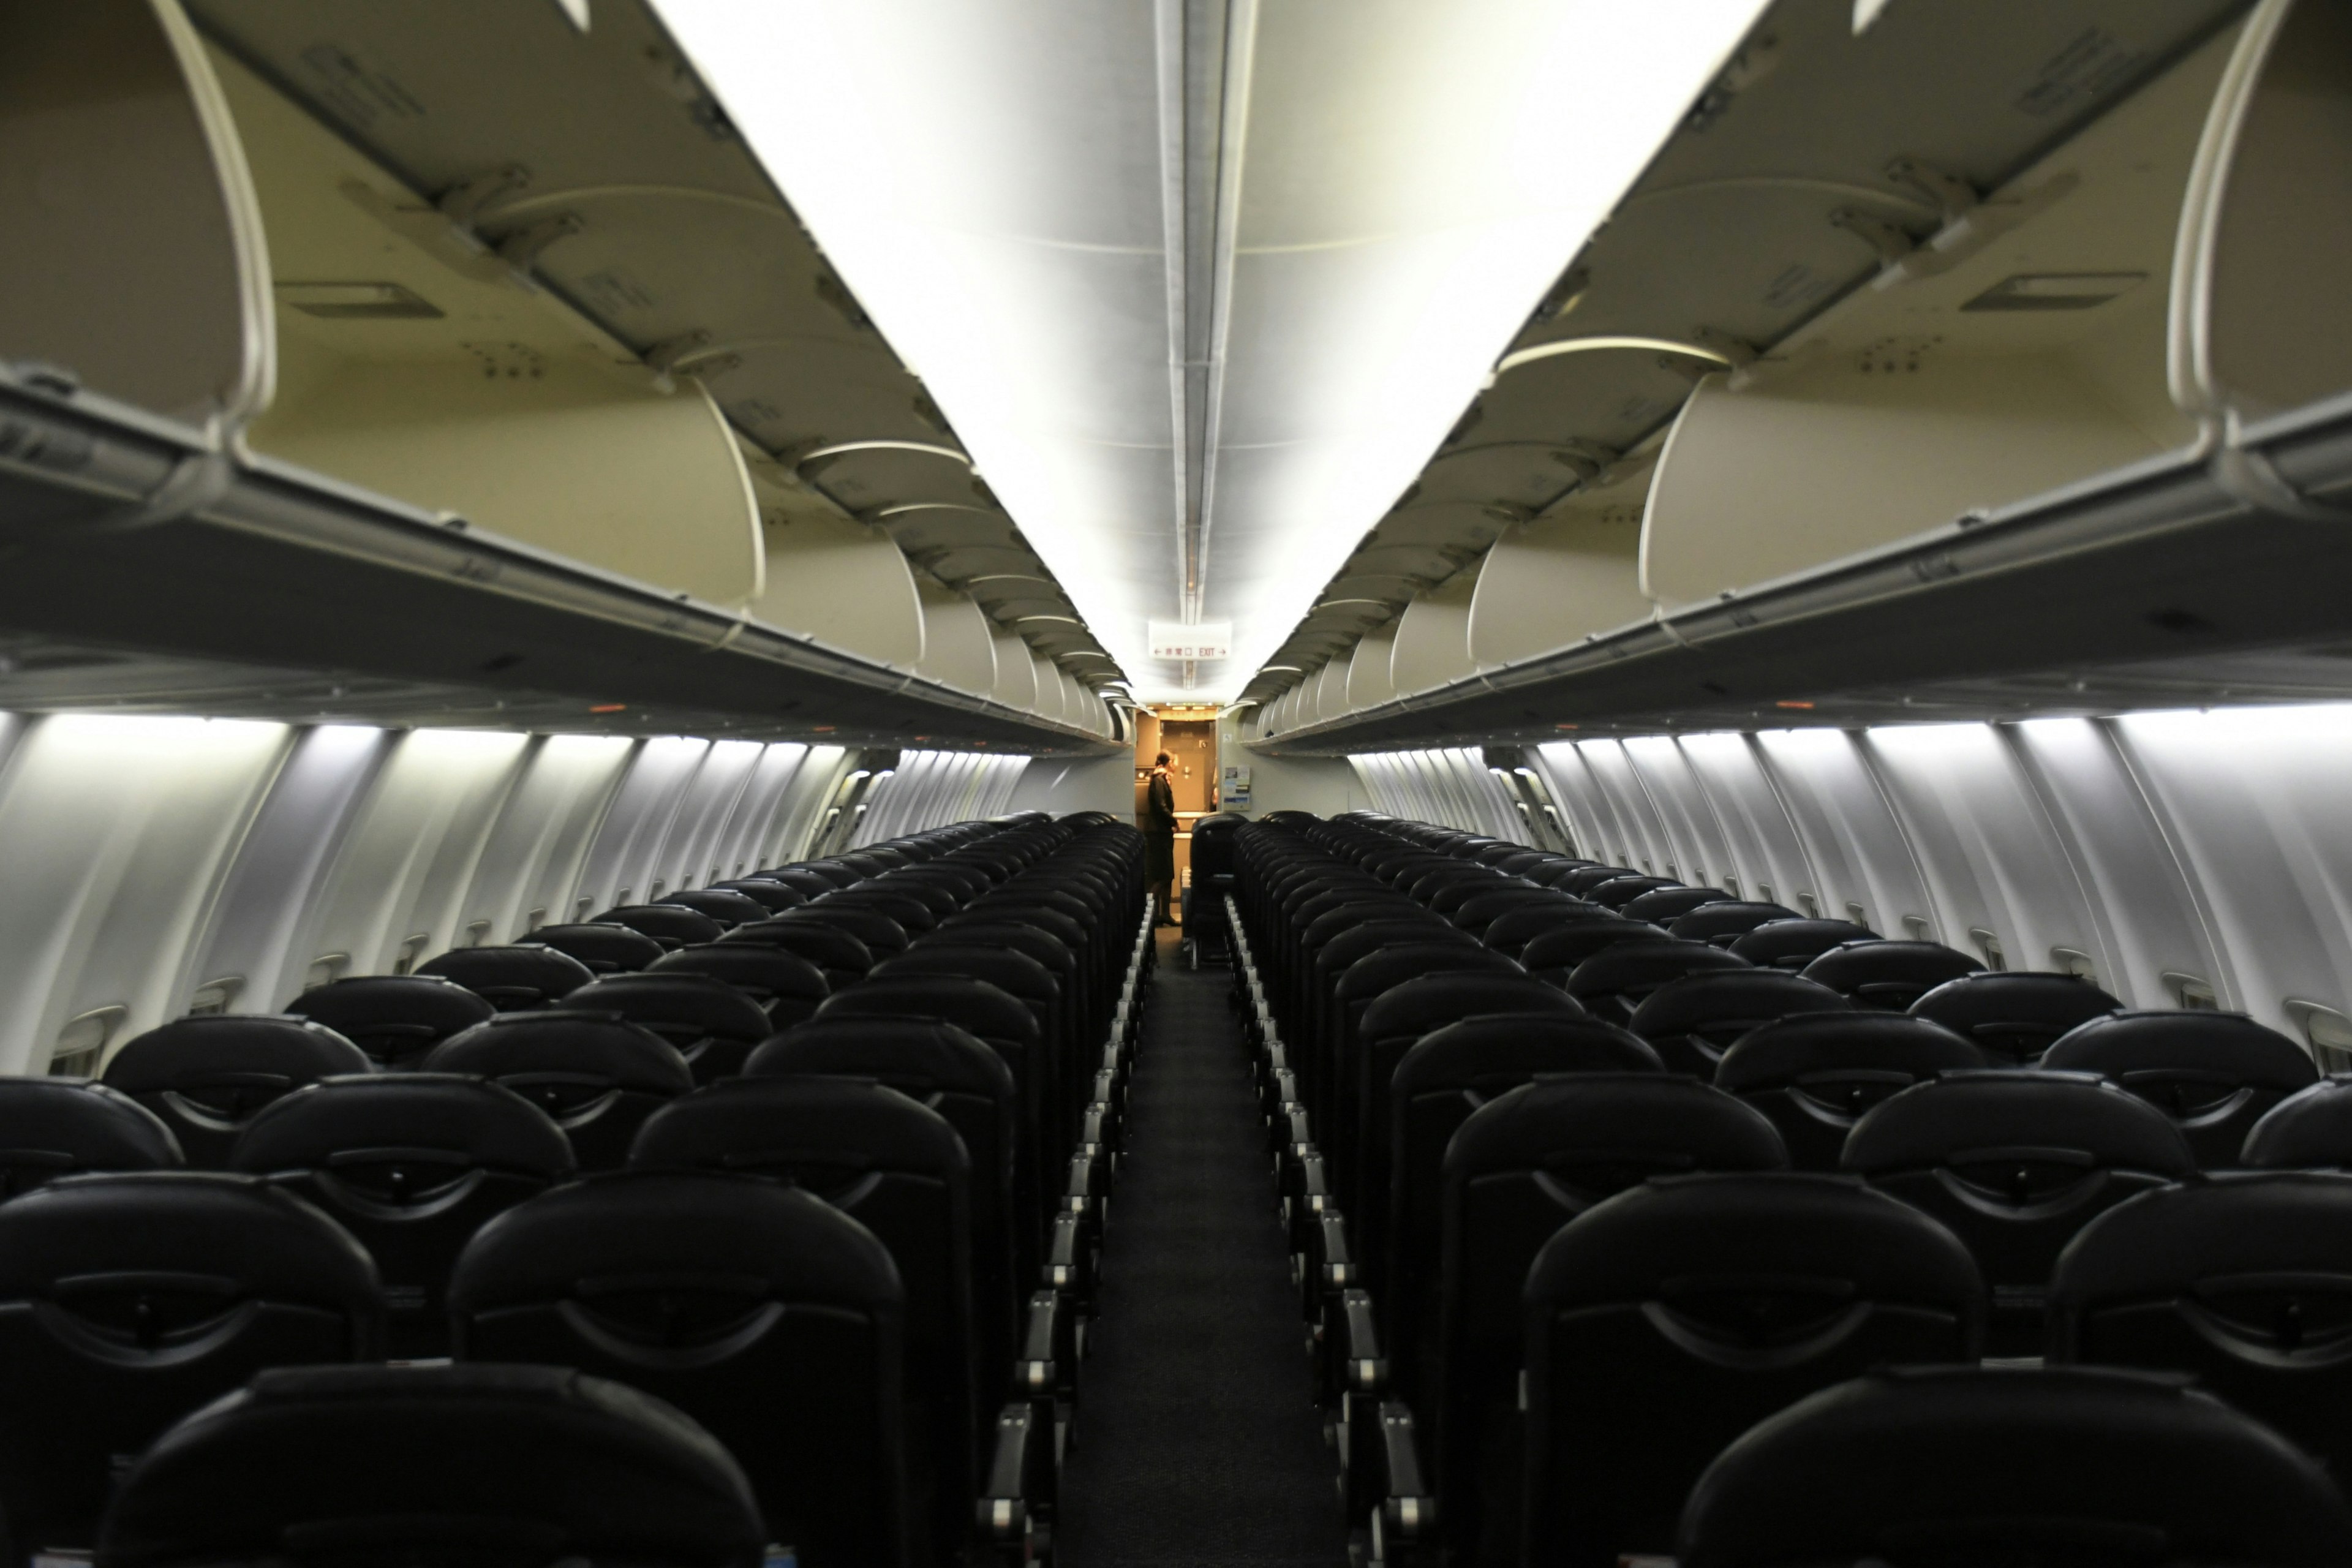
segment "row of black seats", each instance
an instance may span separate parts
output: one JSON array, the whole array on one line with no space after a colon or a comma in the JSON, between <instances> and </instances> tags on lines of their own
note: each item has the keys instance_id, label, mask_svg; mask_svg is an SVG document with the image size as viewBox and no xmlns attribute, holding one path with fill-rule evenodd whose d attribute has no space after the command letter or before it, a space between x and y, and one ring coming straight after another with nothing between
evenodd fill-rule
<instances>
[{"instance_id":1,"label":"row of black seats","mask_svg":"<svg viewBox=\"0 0 2352 1568\"><path fill-rule=\"evenodd\" d=\"M184 1019L126 1045L101 1081L0 1079L0 1153L16 1194L0 1206L0 1502L19 1556L87 1546L114 1466L175 1418L266 1367L419 1355L578 1367L661 1395L715 1432L749 1476L766 1536L810 1563L949 1563L988 1552L1034 1556L1045 1543L1135 1005L1149 954L1138 835L1098 816L968 825L859 852L865 862L791 917L808 931L904 899L922 928L888 957L788 1014L708 975L689 984L749 1013L729 1073L697 1087L688 1017L580 1005L581 991L497 995L509 1011L446 1029L410 1070L372 1070L368 1054L311 1016ZM313 993L391 1040L415 1041L455 979L378 976ZM658 970L593 981L585 989L667 981ZM493 957L541 963L553 950L523 948Z\"/></svg>"},{"instance_id":2,"label":"row of black seats","mask_svg":"<svg viewBox=\"0 0 2352 1568\"><path fill-rule=\"evenodd\" d=\"M1538 878L1601 870L1417 825L1277 816L1239 837L1236 996L1251 1029L1304 1296L1352 1496L1388 1556L1442 1548L1454 1562L1600 1563L1671 1551L1694 1481L1744 1430L1802 1396L1883 1363L1972 1363L1987 1352L2193 1373L2337 1468L2352 1464L2352 1423L2328 1360L2352 1297L2324 1262L2352 1238L2352 1086L2319 1083L2299 1049L2246 1020L2209 1014L2132 1015L2072 977L1948 974L1907 996L1846 992L1605 912L1598 920L1640 928L1548 979L1480 938L1508 919L1524 948L1597 921ZM1938 1021L1916 1007L1925 997L2021 978L2073 1005L1980 1016L2015 1036L2063 1018L2066 1047L2110 1073L2009 1066L1958 1005ZM2251 1159L2316 1169L2199 1177L2192 1132L2268 1107ZM1688 964L1650 966L1638 998L1622 972L1575 984L1601 956L1648 949ZM1652 879L1625 903L1674 892L1676 922L1712 908ZM2181 1078L2219 1103L2182 1105Z\"/></svg>"}]
</instances>

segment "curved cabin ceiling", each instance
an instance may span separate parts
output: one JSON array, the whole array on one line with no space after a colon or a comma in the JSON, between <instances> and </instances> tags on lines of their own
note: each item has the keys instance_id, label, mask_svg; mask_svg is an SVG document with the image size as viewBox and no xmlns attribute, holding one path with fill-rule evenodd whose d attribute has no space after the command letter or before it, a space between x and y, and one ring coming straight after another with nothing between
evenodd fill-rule
<instances>
[{"instance_id":1,"label":"curved cabin ceiling","mask_svg":"<svg viewBox=\"0 0 2352 1568\"><path fill-rule=\"evenodd\" d=\"M1763 7L1760 0L1688 0L1637 6L1595 0L1217 0L1072 7L1066 0L660 0L658 11L855 293L946 415L988 496L1002 505L1139 697L1233 697L1327 595L1323 586L1413 481L1559 273L1730 56ZM1232 622L1232 658L1185 664L1148 656L1153 621ZM971 504L964 475L945 473L935 504Z\"/></svg>"}]
</instances>

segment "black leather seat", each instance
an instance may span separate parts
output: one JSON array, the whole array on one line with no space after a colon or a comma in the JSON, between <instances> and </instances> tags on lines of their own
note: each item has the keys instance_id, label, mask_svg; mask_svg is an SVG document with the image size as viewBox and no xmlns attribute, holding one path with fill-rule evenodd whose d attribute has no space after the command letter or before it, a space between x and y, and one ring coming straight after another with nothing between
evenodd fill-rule
<instances>
[{"instance_id":1,"label":"black leather seat","mask_svg":"<svg viewBox=\"0 0 2352 1568\"><path fill-rule=\"evenodd\" d=\"M459 1359L568 1366L614 1380L675 1405L711 1433L741 1465L759 1500L769 1540L794 1547L804 1564L907 1564L909 1536L929 1521L929 1500L909 1496L901 1429L902 1287L889 1252L865 1227L811 1194L753 1177L699 1173L628 1172L583 1179L518 1205L481 1230L460 1258L451 1286L453 1330Z\"/></svg>"},{"instance_id":2,"label":"black leather seat","mask_svg":"<svg viewBox=\"0 0 2352 1568\"><path fill-rule=\"evenodd\" d=\"M2341 1476L2352 1472L2352 1176L2332 1172L2276 1172L2162 1188L2112 1209L2084 1227L2063 1255L2051 1287L2049 1353L2053 1360L2183 1373L2231 1405L2275 1427Z\"/></svg>"},{"instance_id":3,"label":"black leather seat","mask_svg":"<svg viewBox=\"0 0 2352 1568\"><path fill-rule=\"evenodd\" d=\"M1759 967L1801 971L1822 953L1847 942L1883 940L1866 926L1845 921L1802 918L1767 921L1730 942L1728 951Z\"/></svg>"},{"instance_id":4,"label":"black leather seat","mask_svg":"<svg viewBox=\"0 0 2352 1568\"><path fill-rule=\"evenodd\" d=\"M809 901L805 894L783 883L763 878L744 878L711 883L711 890L739 894L761 905L768 917L804 905Z\"/></svg>"},{"instance_id":5,"label":"black leather seat","mask_svg":"<svg viewBox=\"0 0 2352 1568\"><path fill-rule=\"evenodd\" d=\"M650 977L682 973L715 977L737 988L766 1013L771 1031L783 1029L810 1016L832 990L828 978L816 964L803 956L778 949L747 943L712 943L687 946L668 953L646 973Z\"/></svg>"},{"instance_id":6,"label":"black leather seat","mask_svg":"<svg viewBox=\"0 0 2352 1568\"><path fill-rule=\"evenodd\" d=\"M563 1131L582 1171L618 1169L640 1123L660 1105L693 1089L691 1070L667 1041L611 1012L559 1010L500 1016L444 1042L425 1061L426 1070L493 1079L536 1105Z\"/></svg>"},{"instance_id":7,"label":"black leather seat","mask_svg":"<svg viewBox=\"0 0 2352 1568\"><path fill-rule=\"evenodd\" d=\"M1629 1555L1671 1554L1684 1500L1710 1461L1750 1426L1805 1395L1886 1363L1972 1361L1981 1343L1985 1292L1966 1247L1934 1218L1858 1183L1832 1175L1704 1174L1659 1180L1600 1203L1555 1233L1538 1256L1527 1280L1527 1560L1530 1563L1609 1568Z\"/></svg>"},{"instance_id":8,"label":"black leather seat","mask_svg":"<svg viewBox=\"0 0 2352 1568\"><path fill-rule=\"evenodd\" d=\"M1836 994L1785 972L1742 967L1690 974L1654 989L1633 1010L1626 1026L1651 1043L1669 1069L1712 1080L1726 1051L1749 1030L1794 1013L1844 1010L1849 1005Z\"/></svg>"},{"instance_id":9,"label":"black leather seat","mask_svg":"<svg viewBox=\"0 0 2352 1568\"><path fill-rule=\"evenodd\" d=\"M1681 942L1660 934L1653 941L1614 942L1579 963L1569 973L1564 988L1596 1017L1626 1026L1644 1001L1664 986L1696 974L1748 970L1746 961L1704 943Z\"/></svg>"},{"instance_id":10,"label":"black leather seat","mask_svg":"<svg viewBox=\"0 0 2352 1568\"><path fill-rule=\"evenodd\" d=\"M685 908L705 915L729 928L770 918L774 911L765 902L739 892L715 888L697 889L680 889L664 894L657 902Z\"/></svg>"},{"instance_id":11,"label":"black leather seat","mask_svg":"<svg viewBox=\"0 0 2352 1568\"><path fill-rule=\"evenodd\" d=\"M1643 874L1630 868L1596 865L1588 865L1561 875L1549 884L1579 898L1587 898L1596 889L1618 879L1639 876Z\"/></svg>"},{"instance_id":12,"label":"black leather seat","mask_svg":"<svg viewBox=\"0 0 2352 1568\"><path fill-rule=\"evenodd\" d=\"M1061 984L1048 968L1022 952L944 936L918 944L898 958L877 964L868 979L880 984L931 976L960 977L984 983L1019 999L1031 1012L1038 1029L1039 1129L1047 1154L1057 1154L1071 1134L1076 1107L1072 1103L1071 1070L1076 1051Z\"/></svg>"},{"instance_id":13,"label":"black leather seat","mask_svg":"<svg viewBox=\"0 0 2352 1568\"><path fill-rule=\"evenodd\" d=\"M2236 1167L2251 1131L2274 1106L2319 1081L2319 1073L2303 1047L2242 1014L2181 1010L2119 1012L2093 1019L2063 1035L2041 1060L2044 1068L2092 1071L2111 1079L2168 1115L2184 1133L2202 1169Z\"/></svg>"},{"instance_id":14,"label":"black leather seat","mask_svg":"<svg viewBox=\"0 0 2352 1568\"><path fill-rule=\"evenodd\" d=\"M854 931L880 957L904 949L910 942L935 929L941 918L926 900L917 897L912 889L894 892L886 882L874 882L832 895L812 909L814 914Z\"/></svg>"},{"instance_id":15,"label":"black leather seat","mask_svg":"<svg viewBox=\"0 0 2352 1568\"><path fill-rule=\"evenodd\" d=\"M344 977L304 993L287 1005L286 1015L310 1020L339 1034L360 1047L380 1069L413 1069L438 1042L490 1017L497 1009L489 1000L445 976L435 974Z\"/></svg>"},{"instance_id":16,"label":"black leather seat","mask_svg":"<svg viewBox=\"0 0 2352 1568\"><path fill-rule=\"evenodd\" d=\"M711 917L681 905L664 903L617 906L593 916L593 922L617 924L654 939L667 952L685 945L718 941L730 928Z\"/></svg>"},{"instance_id":17,"label":"black leather seat","mask_svg":"<svg viewBox=\"0 0 2352 1568\"><path fill-rule=\"evenodd\" d=\"M2196 1167L2186 1140L2168 1118L2126 1090L2093 1075L2028 1069L1995 1069L1947 1076L1905 1089L1868 1111L1847 1134L1841 1167L1939 1218L1969 1243L1991 1289L1993 1352L2005 1355L2038 1354L2043 1339L2043 1305L2052 1272L2062 1249L2090 1220L2135 1194L2188 1176Z\"/></svg>"},{"instance_id":18,"label":"black leather seat","mask_svg":"<svg viewBox=\"0 0 2352 1568\"><path fill-rule=\"evenodd\" d=\"M1619 877L1584 889L1582 896L1604 907L1622 910L1635 900L1659 890L1681 889L1684 885L1672 879L1643 875Z\"/></svg>"},{"instance_id":19,"label":"black leather seat","mask_svg":"<svg viewBox=\"0 0 2352 1568\"><path fill-rule=\"evenodd\" d=\"M1724 1452L1696 1485L1682 1521L1678 1560L1684 1568L1780 1568L1794 1563L2042 1564L2070 1568L2162 1563L2168 1568L2315 1568L2352 1561L2352 1518L2320 1465L2210 1395L2169 1381L2078 1368L2063 1370L1940 1369L1880 1373L1823 1391L1756 1426Z\"/></svg>"},{"instance_id":20,"label":"black leather seat","mask_svg":"<svg viewBox=\"0 0 2352 1568\"><path fill-rule=\"evenodd\" d=\"M1529 909L1554 909L1573 905L1573 901L1550 889L1515 881L1484 890L1458 904L1451 912L1450 920L1457 928L1482 938L1496 920L1508 913Z\"/></svg>"},{"instance_id":21,"label":"black leather seat","mask_svg":"<svg viewBox=\"0 0 2352 1568\"><path fill-rule=\"evenodd\" d=\"M1655 925L1603 915L1560 925L1534 936L1522 947L1517 959L1528 972L1564 988L1575 969L1589 959L1615 945L1632 942L1653 943L1668 940Z\"/></svg>"},{"instance_id":22,"label":"black leather seat","mask_svg":"<svg viewBox=\"0 0 2352 1568\"><path fill-rule=\"evenodd\" d=\"M520 1012L546 1006L593 979L593 973L578 961L547 945L521 942L515 945L450 950L417 966L416 973L444 976L491 1002L499 1012Z\"/></svg>"},{"instance_id":23,"label":"black leather seat","mask_svg":"<svg viewBox=\"0 0 2352 1568\"><path fill-rule=\"evenodd\" d=\"M1727 947L1741 937L1769 921L1802 918L1798 911L1775 903L1748 900L1731 900L1704 904L1675 917L1665 924L1669 934L1683 940L1703 941L1714 945Z\"/></svg>"},{"instance_id":24,"label":"black leather seat","mask_svg":"<svg viewBox=\"0 0 2352 1568\"><path fill-rule=\"evenodd\" d=\"M583 963L596 975L642 971L656 961L667 950L658 940L624 925L610 923L577 923L538 927L530 933L530 940L557 950Z\"/></svg>"},{"instance_id":25,"label":"black leather seat","mask_svg":"<svg viewBox=\"0 0 2352 1568\"><path fill-rule=\"evenodd\" d=\"M2281 1102L2259 1121L2249 1133L2241 1156L2245 1166L2269 1170L2352 1170L2352 1077L2332 1076Z\"/></svg>"},{"instance_id":26,"label":"black leather seat","mask_svg":"<svg viewBox=\"0 0 2352 1568\"><path fill-rule=\"evenodd\" d=\"M1832 1011L1792 1016L1763 1026L1744 1036L1725 1055L1713 1075L1715 1084L1760 1110L1780 1131L1796 1169L1837 1171L1847 1135L1863 1114L1895 1094L1942 1073L1990 1066L1976 1046L1928 1020L1871 1011Z\"/></svg>"},{"instance_id":27,"label":"black leather seat","mask_svg":"<svg viewBox=\"0 0 2352 1568\"><path fill-rule=\"evenodd\" d=\"M832 991L838 991L863 980L876 963L876 955L854 933L804 912L798 912L740 927L725 933L724 944L756 945L793 953L816 965L824 975Z\"/></svg>"},{"instance_id":28,"label":"black leather seat","mask_svg":"<svg viewBox=\"0 0 2352 1568\"><path fill-rule=\"evenodd\" d=\"M1540 901L1528 901L1498 914L1478 933L1484 942L1508 956L1523 959L1524 951L1530 942L1544 932L1588 920L1612 921L1619 918L1598 906L1553 892Z\"/></svg>"},{"instance_id":29,"label":"black leather seat","mask_svg":"<svg viewBox=\"0 0 2352 1568\"><path fill-rule=\"evenodd\" d=\"M1321 1033L1307 1060L1310 1068L1307 1086L1318 1129L1345 1130L1348 1139L1353 1139L1351 1100L1362 1048L1361 1021L1368 1008L1391 989L1426 975L1448 973L1520 978L1526 973L1512 961L1464 937L1432 941L1409 941L1382 946L1357 960L1339 974L1320 1021ZM1341 1147L1342 1164L1354 1154L1351 1142Z\"/></svg>"},{"instance_id":30,"label":"black leather seat","mask_svg":"<svg viewBox=\"0 0 2352 1568\"><path fill-rule=\"evenodd\" d=\"M575 1159L563 1133L543 1111L511 1090L482 1079L436 1073L328 1079L274 1101L248 1123L232 1152L232 1168L296 1194L332 1217L366 1247L377 1265L387 1310L387 1347L395 1357L433 1357L447 1353L446 1286L457 1255L481 1224L511 1205L572 1176Z\"/></svg>"},{"instance_id":31,"label":"black leather seat","mask_svg":"<svg viewBox=\"0 0 2352 1568\"><path fill-rule=\"evenodd\" d=\"M219 1015L184 1017L132 1038L107 1063L101 1080L151 1110L170 1128L190 1166L210 1169L225 1168L237 1135L255 1112L287 1092L328 1077L369 1072L373 1064L356 1045L321 1026L282 1016Z\"/></svg>"},{"instance_id":32,"label":"black leather seat","mask_svg":"<svg viewBox=\"0 0 2352 1568\"><path fill-rule=\"evenodd\" d=\"M372 1359L381 1355L383 1310L374 1267L362 1247L313 1207L253 1179L213 1173L168 1172L71 1176L0 1205L0 1378L9 1415L0 1425L0 1503L16 1550L33 1556L89 1546L123 1457L137 1454L184 1414L235 1389L266 1366Z\"/></svg>"},{"instance_id":33,"label":"black leather seat","mask_svg":"<svg viewBox=\"0 0 2352 1568\"><path fill-rule=\"evenodd\" d=\"M2096 985L2071 974L2032 972L1986 972L1947 982L1922 995L1909 1009L1975 1041L1994 1058L2015 1063L2032 1063L2062 1036L2082 1024L2121 1009L2121 1003Z\"/></svg>"},{"instance_id":34,"label":"black leather seat","mask_svg":"<svg viewBox=\"0 0 2352 1568\"><path fill-rule=\"evenodd\" d=\"M1398 1256L1398 1279L1422 1288L1391 1294L1410 1313L1390 1348L1402 1379L1435 1417L1435 1461L1446 1536L1463 1562L1515 1560L1520 1471L1518 1381L1523 1363L1524 1289L1536 1255L1560 1226L1595 1204L1655 1176L1780 1170L1786 1158L1772 1127L1756 1111L1692 1079L1651 1071L1544 1076L1490 1100L1463 1121L1445 1150L1438 1194L1439 1240L1408 1234Z\"/></svg>"},{"instance_id":35,"label":"black leather seat","mask_svg":"<svg viewBox=\"0 0 2352 1568\"><path fill-rule=\"evenodd\" d=\"M761 870L753 874L759 879L774 882L802 893L809 900L816 900L845 885L832 876L809 868L803 865L793 865Z\"/></svg>"},{"instance_id":36,"label":"black leather seat","mask_svg":"<svg viewBox=\"0 0 2352 1568\"><path fill-rule=\"evenodd\" d=\"M1851 999L1857 1005L1892 1012L1906 1012L1920 997L1944 983L1983 971L1980 963L1967 954L1930 941L1860 941L1830 948L1803 967L1802 975Z\"/></svg>"},{"instance_id":37,"label":"black leather seat","mask_svg":"<svg viewBox=\"0 0 2352 1568\"><path fill-rule=\"evenodd\" d=\"M911 1453L927 1455L935 1541L959 1542L968 1530L985 1433L973 1310L973 1239L970 1161L954 1128L934 1110L868 1078L761 1076L716 1084L667 1105L641 1128L630 1154L633 1170L694 1169L771 1177L821 1198L866 1226L890 1252L903 1289L905 1433Z\"/></svg>"},{"instance_id":38,"label":"black leather seat","mask_svg":"<svg viewBox=\"0 0 2352 1568\"><path fill-rule=\"evenodd\" d=\"M761 1568L767 1539L748 1481L719 1443L673 1407L619 1384L551 1366L444 1365L283 1368L263 1372L244 1388L184 1417L132 1464L106 1517L97 1557L108 1568L205 1568L266 1562L291 1568L322 1568L356 1561L434 1564L536 1561L632 1564L634 1568Z\"/></svg>"},{"instance_id":39,"label":"black leather seat","mask_svg":"<svg viewBox=\"0 0 2352 1568\"><path fill-rule=\"evenodd\" d=\"M839 1016L805 1023L772 1038L753 1053L742 1070L747 1078L821 1074L869 1079L908 1095L944 1117L961 1137L971 1164L975 1330L983 1409L995 1405L1013 1359L1019 1300L1013 1264L1015 1157L1020 1108L1016 1085L1004 1060L978 1038L953 1024L929 1018Z\"/></svg>"},{"instance_id":40,"label":"black leather seat","mask_svg":"<svg viewBox=\"0 0 2352 1568\"><path fill-rule=\"evenodd\" d=\"M178 1169L184 1159L176 1138L161 1118L121 1091L90 1080L58 1077L0 1077L0 1200L13 1196L64 1176L90 1172L128 1172Z\"/></svg>"},{"instance_id":41,"label":"black leather seat","mask_svg":"<svg viewBox=\"0 0 2352 1568\"><path fill-rule=\"evenodd\" d=\"M739 1072L751 1051L777 1029L767 1010L749 992L719 975L688 970L665 970L661 973L616 975L595 981L565 999L567 1008L614 1013L662 1037L679 1052L699 1085Z\"/></svg>"}]
</instances>

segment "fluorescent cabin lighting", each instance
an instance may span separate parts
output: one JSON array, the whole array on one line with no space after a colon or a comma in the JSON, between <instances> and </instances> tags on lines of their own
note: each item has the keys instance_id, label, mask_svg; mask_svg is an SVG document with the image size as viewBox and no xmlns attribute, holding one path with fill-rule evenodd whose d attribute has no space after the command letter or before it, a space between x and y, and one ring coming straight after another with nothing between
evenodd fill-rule
<instances>
[{"instance_id":1,"label":"fluorescent cabin lighting","mask_svg":"<svg viewBox=\"0 0 2352 1568\"><path fill-rule=\"evenodd\" d=\"M945 412L984 479L1146 697L1181 691L1182 664L1150 657L1146 622L1181 613L1182 311L1213 318L1198 618L1233 621L1232 657L1198 663L1196 695L1234 696L1433 453L1557 275L1619 199L1760 13L1765 0L1230 0L1223 81L1214 300L1169 299L1187 268L1165 159L1183 156L1183 62L1161 59L1183 39L1181 0L1084 7L1055 0L656 0L659 12L859 300Z\"/></svg>"}]
</instances>

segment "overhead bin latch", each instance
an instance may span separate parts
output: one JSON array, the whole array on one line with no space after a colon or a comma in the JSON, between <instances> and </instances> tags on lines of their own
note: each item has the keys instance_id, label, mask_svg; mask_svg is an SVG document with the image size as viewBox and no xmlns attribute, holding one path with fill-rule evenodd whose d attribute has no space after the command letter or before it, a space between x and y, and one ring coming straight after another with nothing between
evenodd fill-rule
<instances>
[{"instance_id":1,"label":"overhead bin latch","mask_svg":"<svg viewBox=\"0 0 2352 1568\"><path fill-rule=\"evenodd\" d=\"M511 163L483 172L446 189L435 203L442 214L457 224L471 226L492 203L508 195L528 188L532 178L528 169L520 163Z\"/></svg>"},{"instance_id":2,"label":"overhead bin latch","mask_svg":"<svg viewBox=\"0 0 2352 1568\"><path fill-rule=\"evenodd\" d=\"M1938 207L1943 223L1951 223L1979 205L1982 195L1966 179L1909 156L1891 160L1885 172L1888 180L1921 193Z\"/></svg>"}]
</instances>

